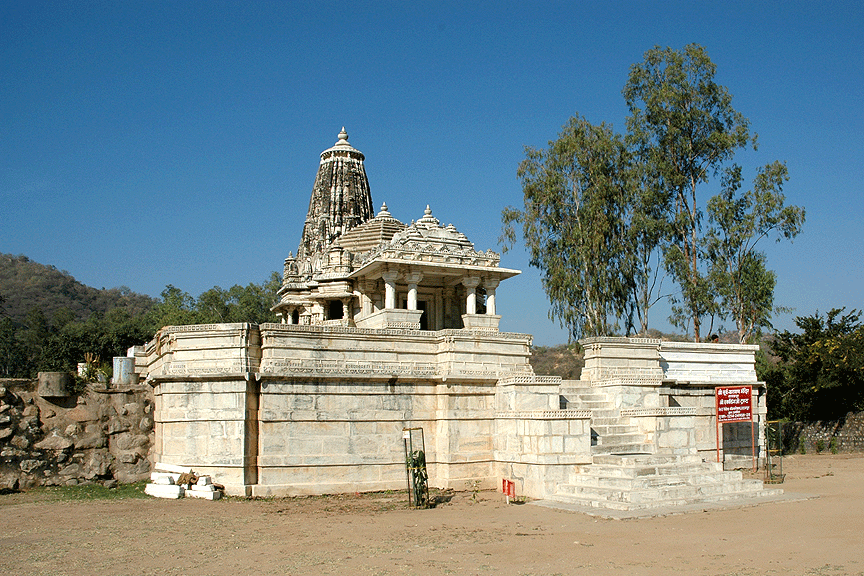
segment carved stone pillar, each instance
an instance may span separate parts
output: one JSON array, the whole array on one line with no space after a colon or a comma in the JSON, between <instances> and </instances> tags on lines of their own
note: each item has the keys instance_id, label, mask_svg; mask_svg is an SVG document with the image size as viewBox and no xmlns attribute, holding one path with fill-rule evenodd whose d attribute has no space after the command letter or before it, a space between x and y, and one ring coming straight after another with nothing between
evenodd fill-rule
<instances>
[{"instance_id":1,"label":"carved stone pillar","mask_svg":"<svg viewBox=\"0 0 864 576\"><path fill-rule=\"evenodd\" d=\"M466 314L476 314L476 289L480 282L480 277L469 277L463 279L462 282L466 289Z\"/></svg>"},{"instance_id":2,"label":"carved stone pillar","mask_svg":"<svg viewBox=\"0 0 864 576\"><path fill-rule=\"evenodd\" d=\"M395 283L399 275L398 271L386 271L381 275L385 282L385 302L384 307L389 310L396 308L396 288Z\"/></svg>"},{"instance_id":3,"label":"carved stone pillar","mask_svg":"<svg viewBox=\"0 0 864 576\"><path fill-rule=\"evenodd\" d=\"M486 315L496 315L496 290L501 281L497 279L484 279L483 285L486 291Z\"/></svg>"},{"instance_id":4,"label":"carved stone pillar","mask_svg":"<svg viewBox=\"0 0 864 576\"><path fill-rule=\"evenodd\" d=\"M365 317L373 313L373 302L372 298L375 287L375 282L367 280L362 283L361 288L361 300L362 316Z\"/></svg>"},{"instance_id":5,"label":"carved stone pillar","mask_svg":"<svg viewBox=\"0 0 864 576\"><path fill-rule=\"evenodd\" d=\"M417 310L417 286L424 276L419 272L411 272L404 277L408 285L407 306L407 310Z\"/></svg>"}]
</instances>

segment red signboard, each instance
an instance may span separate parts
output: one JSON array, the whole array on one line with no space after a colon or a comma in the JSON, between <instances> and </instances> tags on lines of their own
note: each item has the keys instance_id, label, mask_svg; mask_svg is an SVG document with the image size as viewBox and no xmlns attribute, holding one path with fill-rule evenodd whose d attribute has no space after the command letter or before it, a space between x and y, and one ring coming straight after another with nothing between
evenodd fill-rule
<instances>
[{"instance_id":1,"label":"red signboard","mask_svg":"<svg viewBox=\"0 0 864 576\"><path fill-rule=\"evenodd\" d=\"M752 421L752 386L721 387L715 388L716 407L718 424L734 422Z\"/></svg>"},{"instance_id":2,"label":"red signboard","mask_svg":"<svg viewBox=\"0 0 864 576\"><path fill-rule=\"evenodd\" d=\"M516 497L515 490L515 483L506 479L502 479L502 492L509 497Z\"/></svg>"}]
</instances>

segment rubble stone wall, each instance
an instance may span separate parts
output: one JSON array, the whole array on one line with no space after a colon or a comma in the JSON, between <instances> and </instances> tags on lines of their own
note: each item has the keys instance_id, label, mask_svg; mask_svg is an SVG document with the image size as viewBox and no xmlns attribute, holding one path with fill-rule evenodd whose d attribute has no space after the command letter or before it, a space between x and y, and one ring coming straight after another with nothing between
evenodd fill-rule
<instances>
[{"instance_id":1,"label":"rubble stone wall","mask_svg":"<svg viewBox=\"0 0 864 576\"><path fill-rule=\"evenodd\" d=\"M128 387L124 389L89 389L67 396L46 398L39 395L38 385L36 380L0 379L0 490L50 485L71 485L87 483L133 482L147 478L151 468L148 455L152 441L153 421L153 405L152 392L149 387Z\"/></svg>"},{"instance_id":2,"label":"rubble stone wall","mask_svg":"<svg viewBox=\"0 0 864 576\"><path fill-rule=\"evenodd\" d=\"M805 452L831 451L833 442L833 449L839 452L864 452L864 412L854 413L850 412L842 420L801 423L803 422L783 423L783 437L784 449L787 453L800 451L802 447Z\"/></svg>"}]
</instances>

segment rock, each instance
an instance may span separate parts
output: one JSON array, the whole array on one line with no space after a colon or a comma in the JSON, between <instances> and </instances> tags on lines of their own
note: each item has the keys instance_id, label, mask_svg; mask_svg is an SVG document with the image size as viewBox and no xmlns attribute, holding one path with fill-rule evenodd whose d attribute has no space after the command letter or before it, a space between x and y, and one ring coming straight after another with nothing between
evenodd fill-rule
<instances>
[{"instance_id":1,"label":"rock","mask_svg":"<svg viewBox=\"0 0 864 576\"><path fill-rule=\"evenodd\" d=\"M0 476L0 494L5 493L12 492L16 492L20 489L20 485L18 477L10 474Z\"/></svg>"},{"instance_id":2,"label":"rock","mask_svg":"<svg viewBox=\"0 0 864 576\"><path fill-rule=\"evenodd\" d=\"M53 410L49 408L46 409L42 411L42 415L43 419L47 419L56 416L56 412Z\"/></svg>"},{"instance_id":3,"label":"rock","mask_svg":"<svg viewBox=\"0 0 864 576\"><path fill-rule=\"evenodd\" d=\"M123 408L126 412L123 414L141 414L141 408L140 404L136 403L125 403Z\"/></svg>"},{"instance_id":4,"label":"rock","mask_svg":"<svg viewBox=\"0 0 864 576\"><path fill-rule=\"evenodd\" d=\"M112 489L116 488L118 485L118 481L115 479L109 479L104 481L103 480L103 485L105 488Z\"/></svg>"},{"instance_id":5,"label":"rock","mask_svg":"<svg viewBox=\"0 0 864 576\"><path fill-rule=\"evenodd\" d=\"M22 471L26 473L29 473L40 466L44 464L44 463L37 460L31 459L27 459L29 460L24 460L20 462L19 466Z\"/></svg>"},{"instance_id":6,"label":"rock","mask_svg":"<svg viewBox=\"0 0 864 576\"><path fill-rule=\"evenodd\" d=\"M106 445L106 437L100 432L93 434L87 434L74 441L74 448L78 450L96 448L104 448Z\"/></svg>"},{"instance_id":7,"label":"rock","mask_svg":"<svg viewBox=\"0 0 864 576\"><path fill-rule=\"evenodd\" d=\"M126 434L119 436L115 439L117 448L121 450L131 450L149 444L149 437L145 435L137 435Z\"/></svg>"},{"instance_id":8,"label":"rock","mask_svg":"<svg viewBox=\"0 0 864 576\"><path fill-rule=\"evenodd\" d=\"M118 456L118 460L123 463L128 464L134 464L138 459L138 454L134 452L128 453L123 453Z\"/></svg>"},{"instance_id":9,"label":"rock","mask_svg":"<svg viewBox=\"0 0 864 576\"><path fill-rule=\"evenodd\" d=\"M13 458L19 458L23 457L27 454L21 450L13 448L7 448L0 451L0 457Z\"/></svg>"},{"instance_id":10,"label":"rock","mask_svg":"<svg viewBox=\"0 0 864 576\"><path fill-rule=\"evenodd\" d=\"M130 430L129 424L124 422L114 420L114 421L109 422L107 433L110 435L117 434L121 432L126 432Z\"/></svg>"},{"instance_id":11,"label":"rock","mask_svg":"<svg viewBox=\"0 0 864 576\"><path fill-rule=\"evenodd\" d=\"M11 423L11 415L7 414L3 414L5 415L0 416L0 426L2 426Z\"/></svg>"},{"instance_id":12,"label":"rock","mask_svg":"<svg viewBox=\"0 0 864 576\"><path fill-rule=\"evenodd\" d=\"M81 465L72 463L68 465L61 469L58 473L59 476L75 477L79 476L81 472Z\"/></svg>"},{"instance_id":13,"label":"rock","mask_svg":"<svg viewBox=\"0 0 864 576\"><path fill-rule=\"evenodd\" d=\"M99 418L97 413L84 404L80 404L75 408L69 411L65 414L66 418L78 422L82 422L97 421Z\"/></svg>"},{"instance_id":14,"label":"rock","mask_svg":"<svg viewBox=\"0 0 864 576\"><path fill-rule=\"evenodd\" d=\"M13 429L9 428L3 428L5 429L0 429L0 440L7 438L13 434Z\"/></svg>"},{"instance_id":15,"label":"rock","mask_svg":"<svg viewBox=\"0 0 864 576\"><path fill-rule=\"evenodd\" d=\"M104 452L94 451L88 460L84 465L84 477L91 480L99 476L104 476L108 474L111 461L111 456Z\"/></svg>"},{"instance_id":16,"label":"rock","mask_svg":"<svg viewBox=\"0 0 864 576\"><path fill-rule=\"evenodd\" d=\"M139 429L146 431L148 431L152 428L153 424L153 421L149 418L145 417L144 416L139 423Z\"/></svg>"},{"instance_id":17,"label":"rock","mask_svg":"<svg viewBox=\"0 0 864 576\"><path fill-rule=\"evenodd\" d=\"M34 405L27 405L22 412L23 417L34 417L34 416L38 417L40 411L39 410L38 406Z\"/></svg>"},{"instance_id":18,"label":"rock","mask_svg":"<svg viewBox=\"0 0 864 576\"><path fill-rule=\"evenodd\" d=\"M78 434L78 425L76 424L71 424L66 427L64 433L69 436L73 436Z\"/></svg>"},{"instance_id":19,"label":"rock","mask_svg":"<svg viewBox=\"0 0 864 576\"><path fill-rule=\"evenodd\" d=\"M73 441L56 433L56 429L52 434L52 435L46 438L34 445L34 448L42 450L67 450L73 446Z\"/></svg>"},{"instance_id":20,"label":"rock","mask_svg":"<svg viewBox=\"0 0 864 576\"><path fill-rule=\"evenodd\" d=\"M18 426L19 430L24 431L31 429L37 429L40 427L38 418L34 416L30 416L19 421Z\"/></svg>"},{"instance_id":21,"label":"rock","mask_svg":"<svg viewBox=\"0 0 864 576\"><path fill-rule=\"evenodd\" d=\"M79 483L78 479L72 478L70 478L64 482L64 485L69 486L74 486L79 484Z\"/></svg>"},{"instance_id":22,"label":"rock","mask_svg":"<svg viewBox=\"0 0 864 576\"><path fill-rule=\"evenodd\" d=\"M16 436L11 442L12 445L19 449L23 450L27 449L30 445L30 441L24 436Z\"/></svg>"}]
</instances>

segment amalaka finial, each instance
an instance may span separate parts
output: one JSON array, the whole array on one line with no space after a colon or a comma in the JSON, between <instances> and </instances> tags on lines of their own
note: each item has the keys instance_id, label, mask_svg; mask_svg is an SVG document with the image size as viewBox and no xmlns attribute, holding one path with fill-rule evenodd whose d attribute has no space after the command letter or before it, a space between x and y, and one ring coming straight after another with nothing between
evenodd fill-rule
<instances>
[{"instance_id":1,"label":"amalaka finial","mask_svg":"<svg viewBox=\"0 0 864 576\"><path fill-rule=\"evenodd\" d=\"M386 202L382 202L382 205L380 210L376 217L391 217L391 215L389 212L387 207Z\"/></svg>"},{"instance_id":2,"label":"amalaka finial","mask_svg":"<svg viewBox=\"0 0 864 576\"><path fill-rule=\"evenodd\" d=\"M339 140L337 141L336 145L347 145L349 144L347 140L348 136L344 126L343 126L339 134L338 135Z\"/></svg>"}]
</instances>

